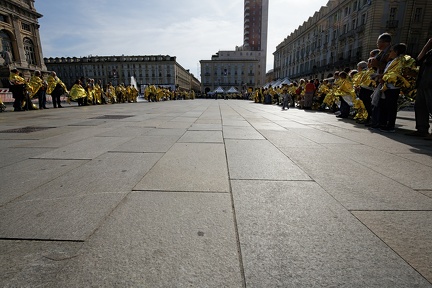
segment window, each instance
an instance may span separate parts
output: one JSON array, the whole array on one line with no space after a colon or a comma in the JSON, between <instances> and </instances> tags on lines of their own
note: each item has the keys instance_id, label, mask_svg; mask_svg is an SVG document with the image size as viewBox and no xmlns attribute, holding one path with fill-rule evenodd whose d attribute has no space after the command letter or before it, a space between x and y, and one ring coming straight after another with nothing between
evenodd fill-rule
<instances>
[{"instance_id":1,"label":"window","mask_svg":"<svg viewBox=\"0 0 432 288\"><path fill-rule=\"evenodd\" d=\"M422 8L416 8L415 11L414 18L414 22L421 22L422 16Z\"/></svg>"},{"instance_id":2,"label":"window","mask_svg":"<svg viewBox=\"0 0 432 288\"><path fill-rule=\"evenodd\" d=\"M364 25L366 24L366 18L367 20L366 16L367 16L365 12L363 15L362 13L361 20L361 24Z\"/></svg>"},{"instance_id":3,"label":"window","mask_svg":"<svg viewBox=\"0 0 432 288\"><path fill-rule=\"evenodd\" d=\"M30 26L29 24L25 23L21 23L21 29L27 31L31 31Z\"/></svg>"},{"instance_id":4,"label":"window","mask_svg":"<svg viewBox=\"0 0 432 288\"><path fill-rule=\"evenodd\" d=\"M5 54L7 54L9 55L5 57L10 57L9 61L13 61L13 57L12 42L8 34L3 30L0 31L0 36L2 45L2 49L3 48L1 52ZM5 53L6 52L8 53Z\"/></svg>"},{"instance_id":5,"label":"window","mask_svg":"<svg viewBox=\"0 0 432 288\"><path fill-rule=\"evenodd\" d=\"M32 41L28 38L24 38L23 44L24 42L24 48L25 52L26 60L28 63L29 64L36 65L36 61L34 45Z\"/></svg>"},{"instance_id":6,"label":"window","mask_svg":"<svg viewBox=\"0 0 432 288\"><path fill-rule=\"evenodd\" d=\"M397 9L396 7L392 7L391 9L390 7L390 11L389 20L394 20L396 19Z\"/></svg>"}]
</instances>

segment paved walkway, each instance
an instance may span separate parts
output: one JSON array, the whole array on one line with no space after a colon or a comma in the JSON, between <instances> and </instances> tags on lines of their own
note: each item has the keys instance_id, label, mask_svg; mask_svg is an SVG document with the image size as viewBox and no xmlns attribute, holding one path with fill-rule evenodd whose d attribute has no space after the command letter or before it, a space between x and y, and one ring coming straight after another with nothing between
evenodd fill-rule
<instances>
[{"instance_id":1,"label":"paved walkway","mask_svg":"<svg viewBox=\"0 0 432 288\"><path fill-rule=\"evenodd\" d=\"M339 119L330 114L292 109L282 112L279 107L234 100L192 100L152 103L125 104L0 113L0 287L432 287L432 141L405 136L404 132L414 129L413 111L399 112L397 133L382 134L368 130L351 120Z\"/></svg>"}]
</instances>

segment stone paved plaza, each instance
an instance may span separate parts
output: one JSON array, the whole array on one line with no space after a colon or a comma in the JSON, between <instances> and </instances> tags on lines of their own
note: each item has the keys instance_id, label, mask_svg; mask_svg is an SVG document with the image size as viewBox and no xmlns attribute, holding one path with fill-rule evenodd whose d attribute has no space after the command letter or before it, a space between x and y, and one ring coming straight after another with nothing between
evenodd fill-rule
<instances>
[{"instance_id":1,"label":"stone paved plaza","mask_svg":"<svg viewBox=\"0 0 432 288\"><path fill-rule=\"evenodd\" d=\"M196 100L76 107L37 111L0 113L0 287L353 287L432 287L432 141L406 136L406 132L414 130L413 111L403 111L398 114L396 133L381 133L369 130L351 120L339 119L328 113L292 109L282 112L279 106L258 104L239 100Z\"/></svg>"}]
</instances>

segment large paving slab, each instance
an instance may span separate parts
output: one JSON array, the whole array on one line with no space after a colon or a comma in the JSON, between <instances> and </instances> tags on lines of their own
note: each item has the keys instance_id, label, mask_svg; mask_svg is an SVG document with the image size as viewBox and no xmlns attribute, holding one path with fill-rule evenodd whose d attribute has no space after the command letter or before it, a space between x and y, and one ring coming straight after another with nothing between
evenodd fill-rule
<instances>
[{"instance_id":1,"label":"large paving slab","mask_svg":"<svg viewBox=\"0 0 432 288\"><path fill-rule=\"evenodd\" d=\"M273 122L259 121L250 121L250 124L256 129L262 133L262 130L268 130L281 131L285 131L287 130L283 127Z\"/></svg>"},{"instance_id":2,"label":"large paving slab","mask_svg":"<svg viewBox=\"0 0 432 288\"><path fill-rule=\"evenodd\" d=\"M0 282L0 287L55 287L50 285L51 279L55 279L55 275L60 271L67 262L67 260L76 256L83 243L79 242L30 241L22 241L0 240L0 269L1 273Z\"/></svg>"},{"instance_id":3,"label":"large paving slab","mask_svg":"<svg viewBox=\"0 0 432 288\"><path fill-rule=\"evenodd\" d=\"M238 227L240 245L242 253L247 287L431 287L430 283L411 267L406 262L337 202L318 185L312 182L276 181L238 181L231 182Z\"/></svg>"},{"instance_id":4,"label":"large paving slab","mask_svg":"<svg viewBox=\"0 0 432 288\"><path fill-rule=\"evenodd\" d=\"M92 159L106 152L113 150L120 145L125 143L132 139L129 137L91 137L56 149L52 149L51 151L37 156L36 158L55 159Z\"/></svg>"},{"instance_id":5,"label":"large paving slab","mask_svg":"<svg viewBox=\"0 0 432 288\"><path fill-rule=\"evenodd\" d=\"M268 140L236 140L226 139L225 142L230 175L230 179L251 179L284 180L311 180L309 176L304 172L273 145Z\"/></svg>"},{"instance_id":6,"label":"large paving slab","mask_svg":"<svg viewBox=\"0 0 432 288\"><path fill-rule=\"evenodd\" d=\"M409 137L401 133L383 133L377 132L374 129L371 133L372 135L363 134L362 139L358 139L357 142L373 147L374 147L378 150L387 151L392 151L392 153L413 153L425 151L432 152L432 143L421 138L415 137ZM344 137L353 137L354 133L349 133Z\"/></svg>"},{"instance_id":7,"label":"large paving slab","mask_svg":"<svg viewBox=\"0 0 432 288\"><path fill-rule=\"evenodd\" d=\"M166 152L171 148L173 144L179 140L180 136L174 135L162 135L160 136L147 135L135 137L127 142L120 145L113 150L117 151L130 152L144 152L148 153L153 152L153 153Z\"/></svg>"},{"instance_id":8,"label":"large paving slab","mask_svg":"<svg viewBox=\"0 0 432 288\"><path fill-rule=\"evenodd\" d=\"M187 130L188 129L180 128L159 128L157 129L152 129L146 133L146 135L153 136L182 136Z\"/></svg>"},{"instance_id":9,"label":"large paving slab","mask_svg":"<svg viewBox=\"0 0 432 288\"><path fill-rule=\"evenodd\" d=\"M245 127L237 126L225 126L224 124L223 129L223 133L224 139L264 139L264 137L254 128L249 125L250 126L243 126Z\"/></svg>"},{"instance_id":10,"label":"large paving slab","mask_svg":"<svg viewBox=\"0 0 432 288\"><path fill-rule=\"evenodd\" d=\"M34 139L20 140L8 139L4 139L0 138L0 151L7 149L5 148L10 148L19 147L20 145L24 145L28 143L31 143L35 141Z\"/></svg>"},{"instance_id":11,"label":"large paving slab","mask_svg":"<svg viewBox=\"0 0 432 288\"><path fill-rule=\"evenodd\" d=\"M86 240L126 195L126 193L118 193L104 193L88 195L78 195L74 197L55 199L40 199L24 201L17 201L8 203L0 208L0 239L7 239L50 240L82 241Z\"/></svg>"},{"instance_id":12,"label":"large paving slab","mask_svg":"<svg viewBox=\"0 0 432 288\"><path fill-rule=\"evenodd\" d=\"M47 183L36 188L30 193L28 193L19 200L24 201L44 199L57 199L73 197L84 195L105 193L130 191L155 164L163 155L163 153L106 153L89 162Z\"/></svg>"},{"instance_id":13,"label":"large paving slab","mask_svg":"<svg viewBox=\"0 0 432 288\"><path fill-rule=\"evenodd\" d=\"M194 143L192 142L199 143L223 143L223 140L222 131L187 131L179 140L179 142L183 142L185 143L189 142Z\"/></svg>"},{"instance_id":14,"label":"large paving slab","mask_svg":"<svg viewBox=\"0 0 432 288\"><path fill-rule=\"evenodd\" d=\"M0 152L0 168L9 166L21 161L24 161L32 157L36 157L37 156L45 153L51 151L51 149L49 148L18 148L10 147L12 148L5 149L1 149Z\"/></svg>"},{"instance_id":15,"label":"large paving slab","mask_svg":"<svg viewBox=\"0 0 432 288\"><path fill-rule=\"evenodd\" d=\"M6 167L0 168L0 181L1 185L0 202L0 206L21 196L22 196L68 172L88 162L84 160L60 160L38 159L30 159L14 163Z\"/></svg>"},{"instance_id":16,"label":"large paving slab","mask_svg":"<svg viewBox=\"0 0 432 288\"><path fill-rule=\"evenodd\" d=\"M182 129L188 129L193 124L190 122L183 122L173 121L169 121L167 122L162 123L157 127L160 128L165 128Z\"/></svg>"},{"instance_id":17,"label":"large paving slab","mask_svg":"<svg viewBox=\"0 0 432 288\"><path fill-rule=\"evenodd\" d=\"M150 190L173 191L196 191L219 192L229 192L228 171L225 154L224 145L215 143L176 143L158 162L144 177L135 187L134 190Z\"/></svg>"},{"instance_id":18,"label":"large paving slab","mask_svg":"<svg viewBox=\"0 0 432 288\"><path fill-rule=\"evenodd\" d=\"M349 210L420 210L429 209L432 205L431 199L422 194L383 175L349 158L342 157L332 149L330 150L324 147L320 149L281 148L282 151L314 180L345 207Z\"/></svg>"},{"instance_id":19,"label":"large paving slab","mask_svg":"<svg viewBox=\"0 0 432 288\"><path fill-rule=\"evenodd\" d=\"M215 121L198 121L191 126L188 130L190 131L194 130L199 131L205 130L203 131L221 131L222 129L222 124L220 124L220 119L219 122ZM213 122L218 122L216 123L211 123ZM207 122L209 123L206 123Z\"/></svg>"},{"instance_id":20,"label":"large paving slab","mask_svg":"<svg viewBox=\"0 0 432 288\"><path fill-rule=\"evenodd\" d=\"M36 147L57 148L66 146L89 138L94 136L99 133L103 133L109 131L110 129L103 128L99 127L81 127L78 129L70 127L61 127L54 129L51 129L58 132L56 134L49 137L45 137L23 144L18 147Z\"/></svg>"},{"instance_id":21,"label":"large paving slab","mask_svg":"<svg viewBox=\"0 0 432 288\"><path fill-rule=\"evenodd\" d=\"M286 131L264 130L260 130L263 136L274 145L279 148L286 147L284 148L295 147L309 147L312 149L321 147L321 145L309 139L292 132L285 130Z\"/></svg>"},{"instance_id":22,"label":"large paving slab","mask_svg":"<svg viewBox=\"0 0 432 288\"><path fill-rule=\"evenodd\" d=\"M432 168L432 153L431 153L427 151L420 151L417 153L398 153L394 155L396 155L403 158L419 163L423 165L428 166Z\"/></svg>"},{"instance_id":23,"label":"large paving slab","mask_svg":"<svg viewBox=\"0 0 432 288\"><path fill-rule=\"evenodd\" d=\"M432 210L428 211L353 211L354 215L405 260L415 269L421 273L424 277L432 283Z\"/></svg>"},{"instance_id":24,"label":"large paving slab","mask_svg":"<svg viewBox=\"0 0 432 288\"><path fill-rule=\"evenodd\" d=\"M386 176L413 189L432 189L432 177L424 177L432 172L432 168L429 166L394 155L391 150L387 151L378 151L374 148L363 145L332 145L334 146L327 145L340 157L345 159L349 158L365 166L378 173ZM364 155L368 155L368 157L364 157ZM431 158L426 156L425 158Z\"/></svg>"},{"instance_id":25,"label":"large paving slab","mask_svg":"<svg viewBox=\"0 0 432 288\"><path fill-rule=\"evenodd\" d=\"M191 193L137 192L129 195L110 216L79 252L79 255L71 260L56 277L56 287L72 286L77 287L127 287L242 287L238 250L230 195L226 193Z\"/></svg>"},{"instance_id":26,"label":"large paving slab","mask_svg":"<svg viewBox=\"0 0 432 288\"><path fill-rule=\"evenodd\" d=\"M342 137L337 136L333 134L316 129L294 129L292 128L288 130L301 136L306 138L317 143L323 144L326 143L351 144L356 143L352 141Z\"/></svg>"},{"instance_id":27,"label":"large paving slab","mask_svg":"<svg viewBox=\"0 0 432 288\"><path fill-rule=\"evenodd\" d=\"M148 127L132 126L127 126L121 125L121 126L113 128L107 131L102 133L98 133L97 136L102 137L136 137L145 135L148 132L152 130L153 129Z\"/></svg>"},{"instance_id":28,"label":"large paving slab","mask_svg":"<svg viewBox=\"0 0 432 288\"><path fill-rule=\"evenodd\" d=\"M432 190L425 190L421 191L418 191L425 195L431 198L432 198Z\"/></svg>"}]
</instances>

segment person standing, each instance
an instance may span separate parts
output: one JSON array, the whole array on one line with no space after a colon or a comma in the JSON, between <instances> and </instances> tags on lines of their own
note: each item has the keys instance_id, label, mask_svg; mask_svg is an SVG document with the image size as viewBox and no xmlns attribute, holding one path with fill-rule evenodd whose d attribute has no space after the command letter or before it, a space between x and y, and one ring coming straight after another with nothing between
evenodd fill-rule
<instances>
[{"instance_id":1,"label":"person standing","mask_svg":"<svg viewBox=\"0 0 432 288\"><path fill-rule=\"evenodd\" d=\"M47 81L43 80L43 78L42 77L43 82L41 88L39 90L37 96L38 94L39 107L40 105L39 109L48 109L50 108L46 107L46 94L47 84L48 86Z\"/></svg>"},{"instance_id":2,"label":"person standing","mask_svg":"<svg viewBox=\"0 0 432 288\"><path fill-rule=\"evenodd\" d=\"M289 105L291 100L290 94L288 92L288 86L287 88L286 84L283 84L281 96L282 100L282 110L289 109Z\"/></svg>"},{"instance_id":3,"label":"person standing","mask_svg":"<svg viewBox=\"0 0 432 288\"><path fill-rule=\"evenodd\" d=\"M305 86L305 91L303 108L306 110L308 110L312 109L313 97L315 93L316 89L316 87L313 81L314 80L309 80Z\"/></svg>"},{"instance_id":4,"label":"person standing","mask_svg":"<svg viewBox=\"0 0 432 288\"><path fill-rule=\"evenodd\" d=\"M86 89L82 86L82 83L80 79L77 79L71 89L69 94L71 99L69 100L78 102L78 106L82 106L83 100L87 98L87 93Z\"/></svg>"},{"instance_id":5,"label":"person standing","mask_svg":"<svg viewBox=\"0 0 432 288\"><path fill-rule=\"evenodd\" d=\"M432 140L429 130L430 126L429 121L430 114L432 114L432 43L432 38L430 38L421 51L417 58L417 63L420 67L416 83L417 93L414 106L415 113L416 127L416 131L407 134L411 136L426 137L427 140Z\"/></svg>"},{"instance_id":6,"label":"person standing","mask_svg":"<svg viewBox=\"0 0 432 288\"><path fill-rule=\"evenodd\" d=\"M67 89L64 83L57 77L56 72L51 72L51 73L47 80L48 84L47 90L46 92L47 94L52 96L53 107L56 108L62 108L61 103L60 96L67 92Z\"/></svg>"},{"instance_id":7,"label":"person standing","mask_svg":"<svg viewBox=\"0 0 432 288\"><path fill-rule=\"evenodd\" d=\"M94 85L95 93L95 103L98 105L103 103L102 100L102 93L103 95L102 86L102 82L101 80L97 80L99 81Z\"/></svg>"},{"instance_id":8,"label":"person standing","mask_svg":"<svg viewBox=\"0 0 432 288\"><path fill-rule=\"evenodd\" d=\"M385 118L382 119L385 126L380 128L381 131L386 132L395 132L395 125L398 107L398 99L402 88L409 88L411 86L405 77L404 71L407 69L415 70L415 60L409 56L405 55L407 47L403 42L392 46L389 56L391 60L386 67L381 81L382 86L381 90L385 96Z\"/></svg>"},{"instance_id":9,"label":"person standing","mask_svg":"<svg viewBox=\"0 0 432 288\"><path fill-rule=\"evenodd\" d=\"M44 82L42 78L42 73L38 70L37 69L32 77L31 77L29 82L27 88L29 95L29 100L36 96L37 96L39 104L39 109L43 109L44 107L43 100L41 96L44 91L42 90Z\"/></svg>"},{"instance_id":10,"label":"person standing","mask_svg":"<svg viewBox=\"0 0 432 288\"><path fill-rule=\"evenodd\" d=\"M379 49L379 53L374 57L370 59L371 67L375 69L377 73L376 80L378 84L381 79L388 62L390 61L389 55L390 53L392 38L389 33L384 33L378 36L377 43L377 48ZM386 111L385 106L386 108L385 98L380 91L382 85L378 85L375 89L372 95L372 121L366 125L372 128L378 128L383 125L387 116L384 115Z\"/></svg>"},{"instance_id":11,"label":"person standing","mask_svg":"<svg viewBox=\"0 0 432 288\"><path fill-rule=\"evenodd\" d=\"M22 102L24 99L24 95L25 91L26 83L25 79L19 75L19 71L15 68L10 71L9 81L11 86L10 87L10 91L12 92L14 100L13 107L14 107L14 111L24 111L21 106L22 106Z\"/></svg>"}]
</instances>

